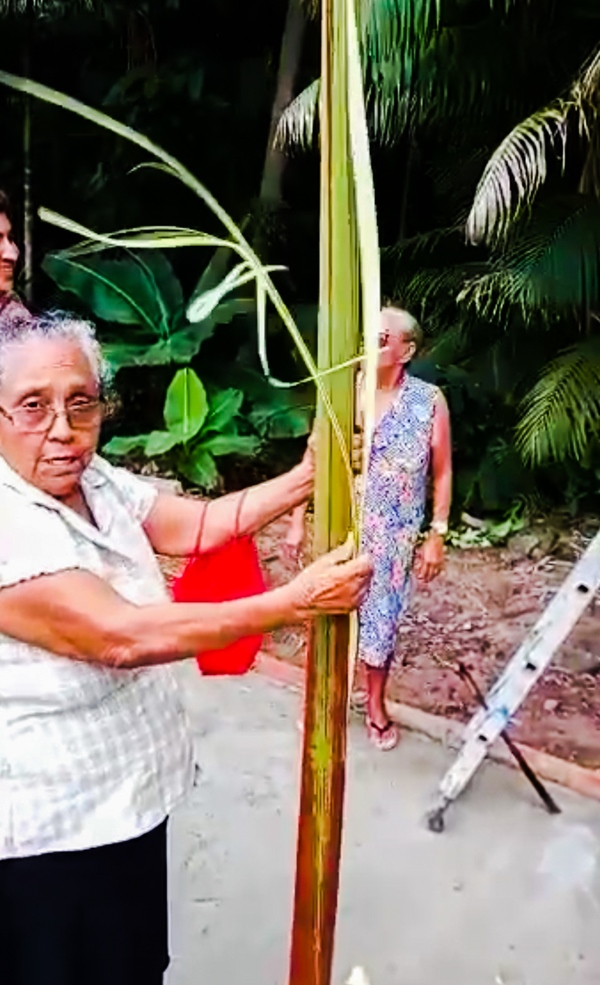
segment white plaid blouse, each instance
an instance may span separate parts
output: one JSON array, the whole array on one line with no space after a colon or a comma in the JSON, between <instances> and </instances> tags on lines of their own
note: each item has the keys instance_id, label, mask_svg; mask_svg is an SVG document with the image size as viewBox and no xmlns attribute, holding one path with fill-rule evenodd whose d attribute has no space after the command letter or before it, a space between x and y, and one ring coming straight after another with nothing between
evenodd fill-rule
<instances>
[{"instance_id":1,"label":"white plaid blouse","mask_svg":"<svg viewBox=\"0 0 600 985\"><path fill-rule=\"evenodd\" d=\"M187 721L170 668L113 670L61 657L0 634L0 859L87 848L127 840L147 832L163 820L192 785L194 767ZM0 458L0 588L46 574L75 569L90 571L103 578L126 599L141 605L169 599L156 558L141 526L158 494L150 484L96 457L82 477L83 490L97 527L22 479Z\"/></svg>"}]
</instances>

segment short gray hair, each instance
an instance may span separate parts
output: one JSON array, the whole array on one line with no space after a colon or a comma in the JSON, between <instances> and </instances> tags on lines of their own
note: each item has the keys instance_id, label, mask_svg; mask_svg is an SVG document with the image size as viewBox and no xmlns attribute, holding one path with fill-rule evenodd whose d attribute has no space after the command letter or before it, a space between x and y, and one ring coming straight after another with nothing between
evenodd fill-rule
<instances>
[{"instance_id":1,"label":"short gray hair","mask_svg":"<svg viewBox=\"0 0 600 985\"><path fill-rule=\"evenodd\" d=\"M410 341L414 343L416 354L422 349L424 342L424 333L418 321L406 310L395 305L386 305L383 309L384 313L391 313L401 317L403 321L403 331Z\"/></svg>"},{"instance_id":2,"label":"short gray hair","mask_svg":"<svg viewBox=\"0 0 600 985\"><path fill-rule=\"evenodd\" d=\"M32 315L24 309L18 308L13 312L0 317L0 384L3 378L6 352L12 347L40 339L58 339L71 341L77 344L89 361L93 373L102 393L106 392L110 385L112 374L96 336L95 328L91 323L64 312L54 311L38 316Z\"/></svg>"}]
</instances>

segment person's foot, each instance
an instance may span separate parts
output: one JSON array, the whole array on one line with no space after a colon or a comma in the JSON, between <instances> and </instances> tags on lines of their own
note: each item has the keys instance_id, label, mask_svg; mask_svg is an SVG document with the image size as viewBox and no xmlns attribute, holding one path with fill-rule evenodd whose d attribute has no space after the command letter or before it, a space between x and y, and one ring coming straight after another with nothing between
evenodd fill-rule
<instances>
[{"instance_id":1,"label":"person's foot","mask_svg":"<svg viewBox=\"0 0 600 985\"><path fill-rule=\"evenodd\" d=\"M357 688L352 691L350 702L350 706L353 711L359 714L363 714L367 711L368 703L368 699L369 699L367 690L363 688Z\"/></svg>"},{"instance_id":2,"label":"person's foot","mask_svg":"<svg viewBox=\"0 0 600 985\"><path fill-rule=\"evenodd\" d=\"M397 726L390 720L381 725L379 725L367 718L366 723L367 735L372 745L380 751L390 751L397 746L400 738L400 732Z\"/></svg>"}]
</instances>

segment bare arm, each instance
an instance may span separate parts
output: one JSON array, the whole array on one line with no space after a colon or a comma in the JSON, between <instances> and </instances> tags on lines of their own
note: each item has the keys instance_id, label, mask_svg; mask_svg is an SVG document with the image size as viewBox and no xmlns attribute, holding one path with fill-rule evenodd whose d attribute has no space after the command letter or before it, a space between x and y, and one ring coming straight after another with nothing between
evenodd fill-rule
<instances>
[{"instance_id":1,"label":"bare arm","mask_svg":"<svg viewBox=\"0 0 600 985\"><path fill-rule=\"evenodd\" d=\"M105 582L91 573L75 570L46 575L0 590L0 632L31 645L40 647L60 656L120 669L166 663L190 657L197 651L221 647L241 637L263 633L288 623L298 622L317 614L346 612L357 606L368 582L371 567L365 558L347 561L347 553L342 549L319 560L286 586L246 599L216 604L188 604L162 603L140 606L127 602Z\"/></svg>"},{"instance_id":2,"label":"bare arm","mask_svg":"<svg viewBox=\"0 0 600 985\"><path fill-rule=\"evenodd\" d=\"M441 391L437 400L433 424L431 453L432 457L433 489L433 520L448 522L452 492L452 459L450 419L448 405Z\"/></svg>"},{"instance_id":3,"label":"bare arm","mask_svg":"<svg viewBox=\"0 0 600 985\"><path fill-rule=\"evenodd\" d=\"M446 400L440 391L437 399L432 431L431 462L433 477L433 520L447 522L450 510L452 485L451 437L449 412ZM431 530L416 560L415 571L418 577L425 581L429 581L438 575L443 568L444 556L444 541L441 535Z\"/></svg>"},{"instance_id":4,"label":"bare arm","mask_svg":"<svg viewBox=\"0 0 600 985\"><path fill-rule=\"evenodd\" d=\"M202 530L201 551L216 549L235 536L241 493L236 493L216 500L202 502L169 495L159 495L144 525L146 533L155 551L160 554L175 556L185 556L195 552L204 510L206 514ZM301 464L284 475L250 488L245 493L239 517L239 528L237 532L241 535L253 534L272 521L308 499L312 491L314 470L312 462L312 453L307 453Z\"/></svg>"}]
</instances>

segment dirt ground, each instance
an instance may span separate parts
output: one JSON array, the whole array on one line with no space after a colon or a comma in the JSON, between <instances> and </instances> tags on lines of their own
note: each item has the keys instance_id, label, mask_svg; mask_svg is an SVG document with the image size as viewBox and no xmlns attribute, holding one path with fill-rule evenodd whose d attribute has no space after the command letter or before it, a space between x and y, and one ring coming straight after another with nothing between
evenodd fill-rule
<instances>
[{"instance_id":1,"label":"dirt ground","mask_svg":"<svg viewBox=\"0 0 600 985\"><path fill-rule=\"evenodd\" d=\"M475 709L475 702L452 666L459 657L467 664L485 693L505 666L540 613L549 602L585 545L586 537L578 532L561 538L552 553L534 559L526 555L516 539L513 547L461 550L449 549L446 572L430 586L416 586L411 610L400 629L397 662L391 676L390 697L436 714L466 722ZM516 716L511 733L516 739L558 756L592 768L600 768L600 603L594 602L590 606ZM287 558L283 546L287 522L284 518L268 527L257 540L268 582L275 585L291 578L295 565ZM283 630L265 640L265 649L274 656L302 665L307 641L302 627Z\"/></svg>"}]
</instances>

